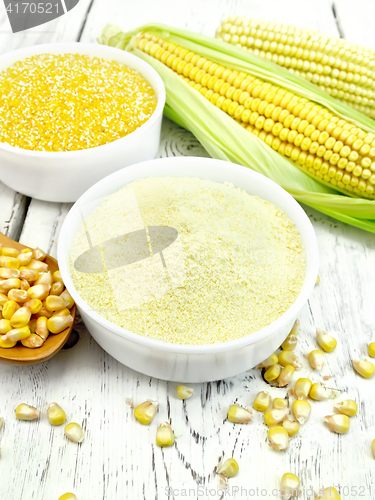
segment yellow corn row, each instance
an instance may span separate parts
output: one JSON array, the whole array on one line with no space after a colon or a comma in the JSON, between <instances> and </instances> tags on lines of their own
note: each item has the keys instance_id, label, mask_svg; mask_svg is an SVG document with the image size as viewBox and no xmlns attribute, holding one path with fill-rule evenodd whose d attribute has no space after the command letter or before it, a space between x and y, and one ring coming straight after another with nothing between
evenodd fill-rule
<instances>
[{"instance_id":1,"label":"yellow corn row","mask_svg":"<svg viewBox=\"0 0 375 500\"><path fill-rule=\"evenodd\" d=\"M138 35L134 41L135 47L165 64L202 95L279 153L287 157L310 174L344 193L373 199L375 190L375 135L366 132L331 112L326 108L281 88L265 82L249 74L236 71L213 62L185 48L145 32Z\"/></svg>"},{"instance_id":2,"label":"yellow corn row","mask_svg":"<svg viewBox=\"0 0 375 500\"><path fill-rule=\"evenodd\" d=\"M254 54L272 61L284 67L293 73L306 79L317 85L333 97L370 117L375 118L375 51L357 44L352 43L339 38L329 37L314 30L304 29L278 23L258 21L244 17L230 17L222 22L216 33L216 37L232 44L243 48Z\"/></svg>"}]
</instances>

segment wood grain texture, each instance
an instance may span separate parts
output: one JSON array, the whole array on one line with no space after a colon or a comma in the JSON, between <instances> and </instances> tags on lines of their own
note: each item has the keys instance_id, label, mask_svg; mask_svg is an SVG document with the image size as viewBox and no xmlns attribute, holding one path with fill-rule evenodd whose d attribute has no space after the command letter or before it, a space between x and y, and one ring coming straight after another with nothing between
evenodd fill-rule
<instances>
[{"instance_id":1,"label":"wood grain texture","mask_svg":"<svg viewBox=\"0 0 375 500\"><path fill-rule=\"evenodd\" d=\"M144 376L121 365L102 350L89 335L83 325L79 324L80 341L72 350L61 351L54 359L40 365L23 368L0 366L0 415L6 419L0 435L1 459L0 498L16 500L56 499L67 491L74 491L79 499L104 500L181 498L184 494L188 498L220 498L214 469L220 459L234 456L240 465L240 474L229 481L229 498L281 498L271 492L278 487L283 472L294 472L300 477L303 488L339 485L357 488L357 493L342 490L342 500L370 499L374 497L374 463L371 453L371 442L375 437L374 380L364 380L355 374L350 364L351 359L366 357L366 345L375 338L374 323L375 243L374 236L335 221L309 208L305 208L317 232L321 256L320 274L321 280L300 317L302 327L296 352L303 360L303 369L294 378L308 376L319 382L324 375L330 377L328 385L341 389L343 398L355 398L359 405L358 416L352 419L349 434L341 436L331 433L321 419L333 411L333 402L314 403L311 419L291 441L289 450L282 454L269 449L263 415L255 412L254 421L248 425L237 426L226 421L227 408L236 401L249 406L259 391L268 389L274 397L285 397L288 390L271 388L263 381L259 370L252 370L233 378L212 383L195 385L195 395L185 403L176 398L176 385ZM223 17L239 14L315 28L331 35L339 35L337 18L343 33L355 41L372 44L375 40L369 17L373 3L369 0L356 1L338 0L334 3L337 19L333 13L333 3L323 0L264 0L150 1L133 2L94 0L86 20L85 14L90 2L80 0L83 4L55 24L58 34L0 36L1 51L37 42L39 38L73 40L82 29L82 40L93 42L107 22L115 23L126 29L152 21L170 23L212 35ZM0 227L8 227L12 234L21 233L21 242L39 245L55 256L58 233L69 206L32 200L23 222L26 202L5 189L0 194ZM164 119L159 156L208 155L192 134ZM68 420L82 423L86 433L85 441L78 446L63 438L63 427L51 428L46 417L47 404L55 400L67 411ZM315 347L315 327L325 328L338 338L337 350L327 356L326 366L320 374L312 373L304 356ZM159 400L160 410L150 427L141 426L134 419L125 398L132 398L137 405L148 398ZM170 420L178 438L173 448L161 450L154 445L156 426L164 420ZM21 401L31 404L43 411L40 420L33 422L17 422L13 410ZM314 496L304 491L299 498L311 500ZM172 488L176 492L168 497L166 488ZM0 27L5 24L3 12ZM239 487L236 494L231 487Z\"/></svg>"}]
</instances>

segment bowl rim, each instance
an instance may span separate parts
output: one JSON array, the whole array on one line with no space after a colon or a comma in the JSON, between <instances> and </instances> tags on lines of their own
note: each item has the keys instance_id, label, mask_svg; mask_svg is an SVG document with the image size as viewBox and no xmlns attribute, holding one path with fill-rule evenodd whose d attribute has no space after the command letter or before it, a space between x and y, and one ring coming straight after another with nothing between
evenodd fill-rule
<instances>
[{"instance_id":1,"label":"bowl rim","mask_svg":"<svg viewBox=\"0 0 375 500\"><path fill-rule=\"evenodd\" d=\"M119 336L127 340L149 349L177 354L218 354L245 347L267 338L293 320L307 301L315 285L318 272L319 252L317 238L310 219L295 199L285 190L273 181L247 167L226 161L211 158L191 157L167 157L147 161L126 167L102 179L87 190L75 203L69 211L65 219L60 232L57 251L58 255L59 268L66 287L80 309L109 333ZM120 327L101 316L90 307L78 293L71 278L70 273L64 257L69 254L67 239L70 218L74 217L74 213L81 205L85 204L87 199L99 189L101 184L109 183L117 177L121 178L124 172L140 171L151 164L155 165L167 162L179 162L186 163L197 160L215 168L219 164L233 171L235 170L253 178L254 181L270 187L279 192L280 196L287 198L306 225L307 235L304 239L301 234L305 250L309 245L311 271L308 271L308 260L306 251L306 272L303 285L294 303L277 319L262 329L238 339L216 344L193 345L189 344L175 344L146 337ZM119 183L117 190L135 180ZM161 177L164 175L158 175L157 170L154 177ZM137 178L151 177L139 175Z\"/></svg>"},{"instance_id":2,"label":"bowl rim","mask_svg":"<svg viewBox=\"0 0 375 500\"><path fill-rule=\"evenodd\" d=\"M65 158L68 154L70 159L74 156L82 156L91 151L98 151L99 148L104 153L116 143L122 142L123 147L126 146L125 142L131 142L134 138L153 126L163 113L166 99L166 93L164 84L162 79L155 69L147 62L135 55L121 49L104 45L91 43L71 42L57 42L51 43L34 45L21 48L0 55L0 63L5 60L19 54L20 56L19 60L34 55L46 53L58 50L58 53L80 53L79 48L92 50L96 48L104 54L116 54L131 63L134 62L139 66L154 79L155 85L151 84L146 77L142 75L152 87L159 94L157 98L157 105L153 113L149 119L135 130L127 135L112 142L91 148L81 150L65 151L35 151L16 147L4 142L0 142L0 150L21 156L31 156L35 158L53 159L60 158ZM104 57L100 56L92 55L92 57ZM16 63L12 62L8 67ZM123 62L124 66L128 63Z\"/></svg>"}]
</instances>

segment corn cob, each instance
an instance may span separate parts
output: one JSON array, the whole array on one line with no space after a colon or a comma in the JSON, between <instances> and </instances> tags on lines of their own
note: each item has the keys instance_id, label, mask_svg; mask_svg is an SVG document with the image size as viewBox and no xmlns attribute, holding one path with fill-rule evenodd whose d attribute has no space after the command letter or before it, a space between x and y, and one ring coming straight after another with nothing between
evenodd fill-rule
<instances>
[{"instance_id":1,"label":"corn cob","mask_svg":"<svg viewBox=\"0 0 375 500\"><path fill-rule=\"evenodd\" d=\"M373 118L375 117L375 50L334 37L329 37L314 30L303 29L292 26L269 22L258 21L243 17L230 17L222 22L215 35L225 41L243 48L256 55L272 61L319 86L320 88L347 105Z\"/></svg>"},{"instance_id":2,"label":"corn cob","mask_svg":"<svg viewBox=\"0 0 375 500\"><path fill-rule=\"evenodd\" d=\"M166 65L211 102L235 119L241 125L282 155L288 157L293 163L321 181L347 194L375 199L375 135L364 131L331 112L326 108L281 88L265 82L249 74L233 70L215 63L187 49L146 32L142 32L134 40L135 47Z\"/></svg>"}]
</instances>

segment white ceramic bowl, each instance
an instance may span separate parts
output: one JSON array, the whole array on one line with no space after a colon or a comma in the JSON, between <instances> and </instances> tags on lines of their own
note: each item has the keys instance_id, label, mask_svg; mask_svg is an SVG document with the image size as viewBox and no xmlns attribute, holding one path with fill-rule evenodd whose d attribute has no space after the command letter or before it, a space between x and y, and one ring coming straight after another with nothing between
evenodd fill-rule
<instances>
[{"instance_id":1,"label":"white ceramic bowl","mask_svg":"<svg viewBox=\"0 0 375 500\"><path fill-rule=\"evenodd\" d=\"M163 110L165 102L165 89L162 80L158 74L150 65L139 58L122 50L97 44L69 43L55 43L27 47L0 56L0 72L18 61L37 54L46 53L60 54L65 53L78 53L116 61L138 71L150 84L154 89L158 102L156 109L148 121L129 135L108 144L84 150L64 152L41 152L17 148L0 142L0 180L13 189L28 196L47 201L60 202L74 202L91 186L104 177L126 166L155 158L158 151Z\"/></svg>"},{"instance_id":2,"label":"white ceramic bowl","mask_svg":"<svg viewBox=\"0 0 375 500\"><path fill-rule=\"evenodd\" d=\"M254 367L277 349L289 333L294 322L313 290L318 272L318 245L312 224L300 205L283 189L267 178L245 167L214 159L185 157L154 159L153 160L125 168L103 179L91 188L76 202L65 219L58 242L58 260L63 280L76 303L86 326L96 341L111 355L125 365L150 376L178 382L200 382L216 380L232 376ZM147 338L126 330L106 320L89 307L77 292L71 278L69 254L71 245L82 220L81 209L89 203L92 209L99 204L100 198L107 196L123 186L141 178L150 176L185 176L221 182L228 181L252 194L267 200L281 208L295 224L301 235L306 252L307 268L303 287L295 302L281 317L265 328L240 339L220 344L199 346L171 344Z\"/></svg>"}]
</instances>

